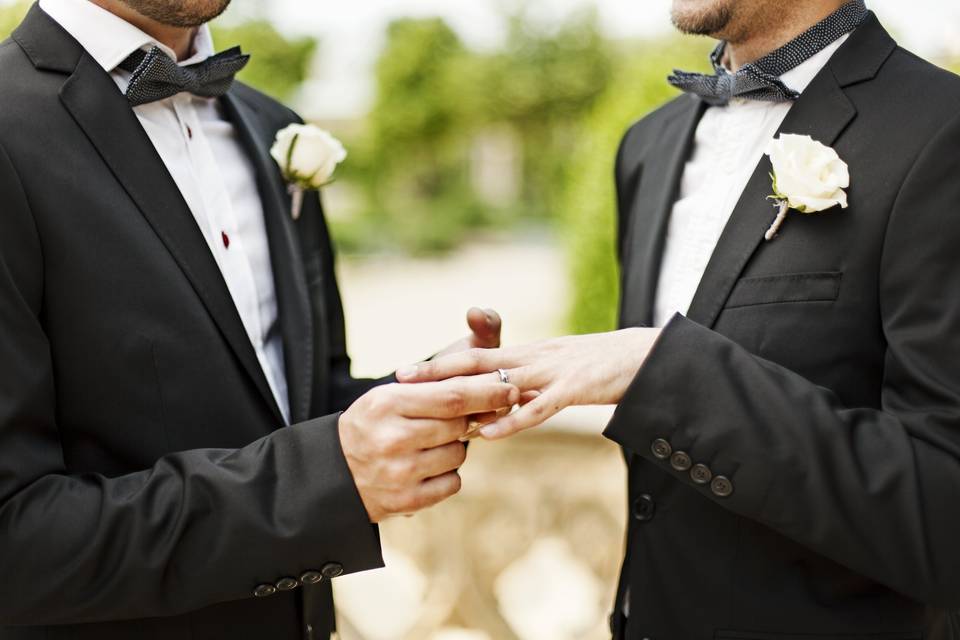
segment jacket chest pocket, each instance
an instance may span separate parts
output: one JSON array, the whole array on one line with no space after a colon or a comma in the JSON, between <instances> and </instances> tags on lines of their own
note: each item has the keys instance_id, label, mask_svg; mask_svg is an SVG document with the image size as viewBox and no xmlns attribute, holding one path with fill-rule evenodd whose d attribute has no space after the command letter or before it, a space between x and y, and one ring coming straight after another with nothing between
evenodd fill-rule
<instances>
[{"instance_id":1,"label":"jacket chest pocket","mask_svg":"<svg viewBox=\"0 0 960 640\"><path fill-rule=\"evenodd\" d=\"M737 282L725 306L726 310L759 305L814 302L832 302L838 298L843 273L839 272L808 272L743 278Z\"/></svg>"}]
</instances>

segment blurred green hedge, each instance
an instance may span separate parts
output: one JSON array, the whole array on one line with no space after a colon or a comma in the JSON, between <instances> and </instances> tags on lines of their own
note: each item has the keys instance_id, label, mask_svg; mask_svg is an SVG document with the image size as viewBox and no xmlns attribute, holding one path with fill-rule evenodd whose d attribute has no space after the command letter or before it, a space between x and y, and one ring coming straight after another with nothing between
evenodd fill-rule
<instances>
[{"instance_id":1,"label":"blurred green hedge","mask_svg":"<svg viewBox=\"0 0 960 640\"><path fill-rule=\"evenodd\" d=\"M570 262L573 293L568 314L568 328L577 334L611 330L616 327L618 280L616 257L616 210L614 176L615 157L621 138L631 124L650 111L678 94L665 80L674 67L688 69L703 69L709 50L710 42L676 38L646 44L638 49L625 52L616 76L606 93L584 123L578 138L577 150L569 164L561 218Z\"/></svg>"}]
</instances>

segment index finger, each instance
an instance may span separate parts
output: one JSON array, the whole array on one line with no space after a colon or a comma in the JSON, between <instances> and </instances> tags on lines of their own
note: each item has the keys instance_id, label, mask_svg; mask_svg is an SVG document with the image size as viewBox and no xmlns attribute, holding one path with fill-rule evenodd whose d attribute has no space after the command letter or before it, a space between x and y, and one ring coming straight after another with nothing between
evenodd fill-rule
<instances>
[{"instance_id":1,"label":"index finger","mask_svg":"<svg viewBox=\"0 0 960 640\"><path fill-rule=\"evenodd\" d=\"M416 385L398 385L399 412L409 418L427 418L450 419L480 413L487 413L514 406L519 400L520 394L518 387L492 380L486 376L453 379Z\"/></svg>"},{"instance_id":2,"label":"index finger","mask_svg":"<svg viewBox=\"0 0 960 640\"><path fill-rule=\"evenodd\" d=\"M456 377L476 375L514 367L509 350L502 349L473 349L444 356L399 370L396 374L398 380L403 383L418 383L445 380Z\"/></svg>"}]
</instances>

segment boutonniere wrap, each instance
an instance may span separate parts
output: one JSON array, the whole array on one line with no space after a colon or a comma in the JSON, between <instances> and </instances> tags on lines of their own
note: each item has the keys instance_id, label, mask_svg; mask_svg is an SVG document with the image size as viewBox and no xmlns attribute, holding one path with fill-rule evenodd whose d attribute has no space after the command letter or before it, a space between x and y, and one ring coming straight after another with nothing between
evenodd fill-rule
<instances>
[{"instance_id":1,"label":"boutonniere wrap","mask_svg":"<svg viewBox=\"0 0 960 640\"><path fill-rule=\"evenodd\" d=\"M775 220L764 236L768 242L775 238L791 210L806 214L823 212L838 206L844 209L848 207L847 193L843 190L850 186L849 167L839 156L835 150L805 135L782 134L779 138L772 140L766 152L772 163L773 194L769 198L777 203L779 210Z\"/></svg>"},{"instance_id":2,"label":"boutonniere wrap","mask_svg":"<svg viewBox=\"0 0 960 640\"><path fill-rule=\"evenodd\" d=\"M279 164L291 195L291 215L295 221L300 217L305 192L317 190L332 183L337 166L346 159L347 153L342 143L327 131L313 125L292 124L278 132L270 152L275 161Z\"/></svg>"}]
</instances>

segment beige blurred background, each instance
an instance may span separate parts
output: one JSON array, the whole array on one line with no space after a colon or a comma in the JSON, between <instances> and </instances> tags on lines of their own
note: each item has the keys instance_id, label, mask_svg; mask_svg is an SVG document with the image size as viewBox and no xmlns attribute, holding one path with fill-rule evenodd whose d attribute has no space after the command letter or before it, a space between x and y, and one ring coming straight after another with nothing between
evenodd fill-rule
<instances>
[{"instance_id":1,"label":"beige blurred background","mask_svg":"<svg viewBox=\"0 0 960 640\"><path fill-rule=\"evenodd\" d=\"M343 639L386 639L485 640L513 638L555 640L608 637L605 615L612 598L621 551L625 504L625 471L618 448L598 436L611 409L589 408L568 412L535 433L496 443L473 442L462 474L464 489L458 497L413 518L390 521L382 526L387 570L339 578L335 584ZM468 243L449 256L417 259L399 257L342 259L340 273L356 373L379 376L399 363L413 363L464 334L462 311L475 304L497 308L505 318L504 341L512 344L561 333L569 292L568 265L554 238L516 240L504 236Z\"/></svg>"}]
</instances>

